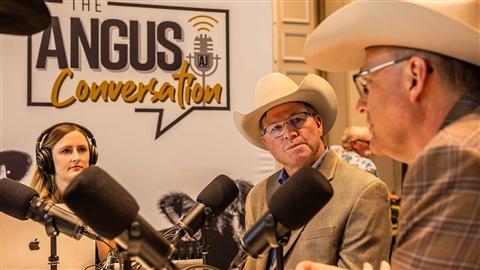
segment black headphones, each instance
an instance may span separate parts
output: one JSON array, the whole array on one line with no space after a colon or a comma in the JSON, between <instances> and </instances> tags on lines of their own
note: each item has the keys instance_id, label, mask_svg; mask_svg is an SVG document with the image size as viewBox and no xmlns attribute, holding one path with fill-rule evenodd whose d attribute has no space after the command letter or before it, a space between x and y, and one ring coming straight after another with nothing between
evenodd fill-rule
<instances>
[{"instance_id":1,"label":"black headphones","mask_svg":"<svg viewBox=\"0 0 480 270\"><path fill-rule=\"evenodd\" d=\"M73 123L69 122L63 122L54 125L48 128L41 133L37 139L36 144L36 157L37 165L41 172L46 176L55 174L55 169L51 151L50 149L42 147L42 144L44 140L49 134L53 129L61 125L67 124L75 126L82 130L87 136L89 143L89 152L90 156L89 161L89 165L95 165L98 158L98 154L97 150L96 141L93 134L86 128L78 124Z\"/></svg>"}]
</instances>

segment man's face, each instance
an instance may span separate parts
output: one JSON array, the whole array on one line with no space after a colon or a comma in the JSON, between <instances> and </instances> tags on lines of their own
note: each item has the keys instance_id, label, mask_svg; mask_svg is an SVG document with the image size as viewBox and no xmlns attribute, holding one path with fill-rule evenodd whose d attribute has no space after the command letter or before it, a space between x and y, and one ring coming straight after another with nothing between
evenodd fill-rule
<instances>
[{"instance_id":1,"label":"man's face","mask_svg":"<svg viewBox=\"0 0 480 270\"><path fill-rule=\"evenodd\" d=\"M276 138L267 132L262 138L267 148L277 161L285 166L287 172L291 173L295 171L303 165L310 165L314 163L323 152L324 146L321 137L323 134L323 127L321 119L319 115L309 116L302 127L296 129L287 123L283 123L283 133L280 137ZM278 105L267 111L262 120L261 126L264 128L274 123L282 122L294 115L308 111L303 103L295 102L290 102Z\"/></svg>"},{"instance_id":2,"label":"man's face","mask_svg":"<svg viewBox=\"0 0 480 270\"><path fill-rule=\"evenodd\" d=\"M368 74L365 78L367 82L368 95L359 99L357 105L358 111L367 113L367 120L372 136L370 142L370 147L373 152L377 154L390 156L401 160L400 156L402 152L404 144L408 137L408 122L410 118L406 109L408 105L408 90L402 82L402 72L408 60ZM367 49L365 64L362 71L372 67L392 60L396 60L391 53L391 49L384 47L376 47Z\"/></svg>"},{"instance_id":3,"label":"man's face","mask_svg":"<svg viewBox=\"0 0 480 270\"><path fill-rule=\"evenodd\" d=\"M370 148L370 141L368 140L364 140L358 139L360 140L355 140L351 142L352 146L352 147L360 156L364 157L368 157L372 154Z\"/></svg>"}]
</instances>

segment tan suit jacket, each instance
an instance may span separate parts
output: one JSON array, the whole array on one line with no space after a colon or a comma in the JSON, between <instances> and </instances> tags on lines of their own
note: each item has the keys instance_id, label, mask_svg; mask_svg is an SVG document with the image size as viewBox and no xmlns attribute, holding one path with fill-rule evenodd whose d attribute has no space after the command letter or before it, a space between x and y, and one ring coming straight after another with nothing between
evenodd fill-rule
<instances>
[{"instance_id":1,"label":"tan suit jacket","mask_svg":"<svg viewBox=\"0 0 480 270\"><path fill-rule=\"evenodd\" d=\"M285 269L294 269L297 263L303 260L310 260L339 266L351 269L361 269L363 262L371 262L378 269L381 260L388 260L391 240L391 226L388 193L386 185L380 180L369 173L345 163L332 151L328 151L318 170L331 182L334 193L327 205L317 213L307 225L300 229L293 231L288 243L284 248ZM280 186L277 180L278 172L254 186L246 198L246 226L247 230L268 210L266 203L276 189ZM256 260L249 257L243 269L250 270L264 270L266 266L270 249L268 249Z\"/></svg>"}]
</instances>

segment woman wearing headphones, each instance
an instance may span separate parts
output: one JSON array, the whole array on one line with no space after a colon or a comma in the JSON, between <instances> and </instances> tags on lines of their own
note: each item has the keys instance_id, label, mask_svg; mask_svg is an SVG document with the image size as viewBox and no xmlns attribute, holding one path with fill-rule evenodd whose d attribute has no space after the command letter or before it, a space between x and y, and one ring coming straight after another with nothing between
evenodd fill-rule
<instances>
[{"instance_id":1,"label":"woman wearing headphones","mask_svg":"<svg viewBox=\"0 0 480 270\"><path fill-rule=\"evenodd\" d=\"M74 178L78 174L90 165L94 165L97 160L97 154L95 140L91 133L85 128L73 123L60 123L49 128L40 134L36 144L36 153L37 167L32 182L32 186L39 194L41 199L48 199L55 203L59 203L63 202L63 192L68 185Z\"/></svg>"},{"instance_id":2,"label":"woman wearing headphones","mask_svg":"<svg viewBox=\"0 0 480 270\"><path fill-rule=\"evenodd\" d=\"M47 129L40 134L36 143L36 155L37 167L31 185L39 194L40 198L52 201L54 203L63 203L63 193L66 188L73 180L77 175L90 165L95 165L98 158L95 139L92 133L86 128L74 123L59 123ZM100 260L104 260L111 249L106 244L97 241L97 253ZM111 246L116 244L112 241L109 241Z\"/></svg>"}]
</instances>

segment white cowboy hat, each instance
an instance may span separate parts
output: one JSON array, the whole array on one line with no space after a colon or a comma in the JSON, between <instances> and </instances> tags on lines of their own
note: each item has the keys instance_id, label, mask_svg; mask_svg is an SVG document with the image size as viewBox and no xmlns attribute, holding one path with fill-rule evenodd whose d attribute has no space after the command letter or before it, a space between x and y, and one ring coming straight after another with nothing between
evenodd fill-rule
<instances>
[{"instance_id":1,"label":"white cowboy hat","mask_svg":"<svg viewBox=\"0 0 480 270\"><path fill-rule=\"evenodd\" d=\"M313 107L322 118L323 124L324 134L327 134L335 122L337 110L337 99L334 91L330 84L324 79L318 75L310 74L305 77L299 85L286 76L280 73L272 73L263 77L258 81L255 91L255 109L249 113L243 114L235 110L233 115L235 124L240 133L251 143L261 148L266 150L262 137L260 123L261 118L268 110L277 105L289 102L301 102L306 103Z\"/></svg>"},{"instance_id":2,"label":"white cowboy hat","mask_svg":"<svg viewBox=\"0 0 480 270\"><path fill-rule=\"evenodd\" d=\"M345 71L358 69L363 65L365 57L365 49L372 46L396 46L420 49L452 57L475 65L480 66L480 5L478 0L462 1L434 1L407 2L403 1L360 1L354 2L338 10L326 18L314 31L310 36L305 45L304 54L306 61L317 68L329 71Z\"/></svg>"},{"instance_id":3,"label":"white cowboy hat","mask_svg":"<svg viewBox=\"0 0 480 270\"><path fill-rule=\"evenodd\" d=\"M30 35L43 30L49 26L51 18L49 11L43 0L0 0L0 33L16 35Z\"/></svg>"}]
</instances>

